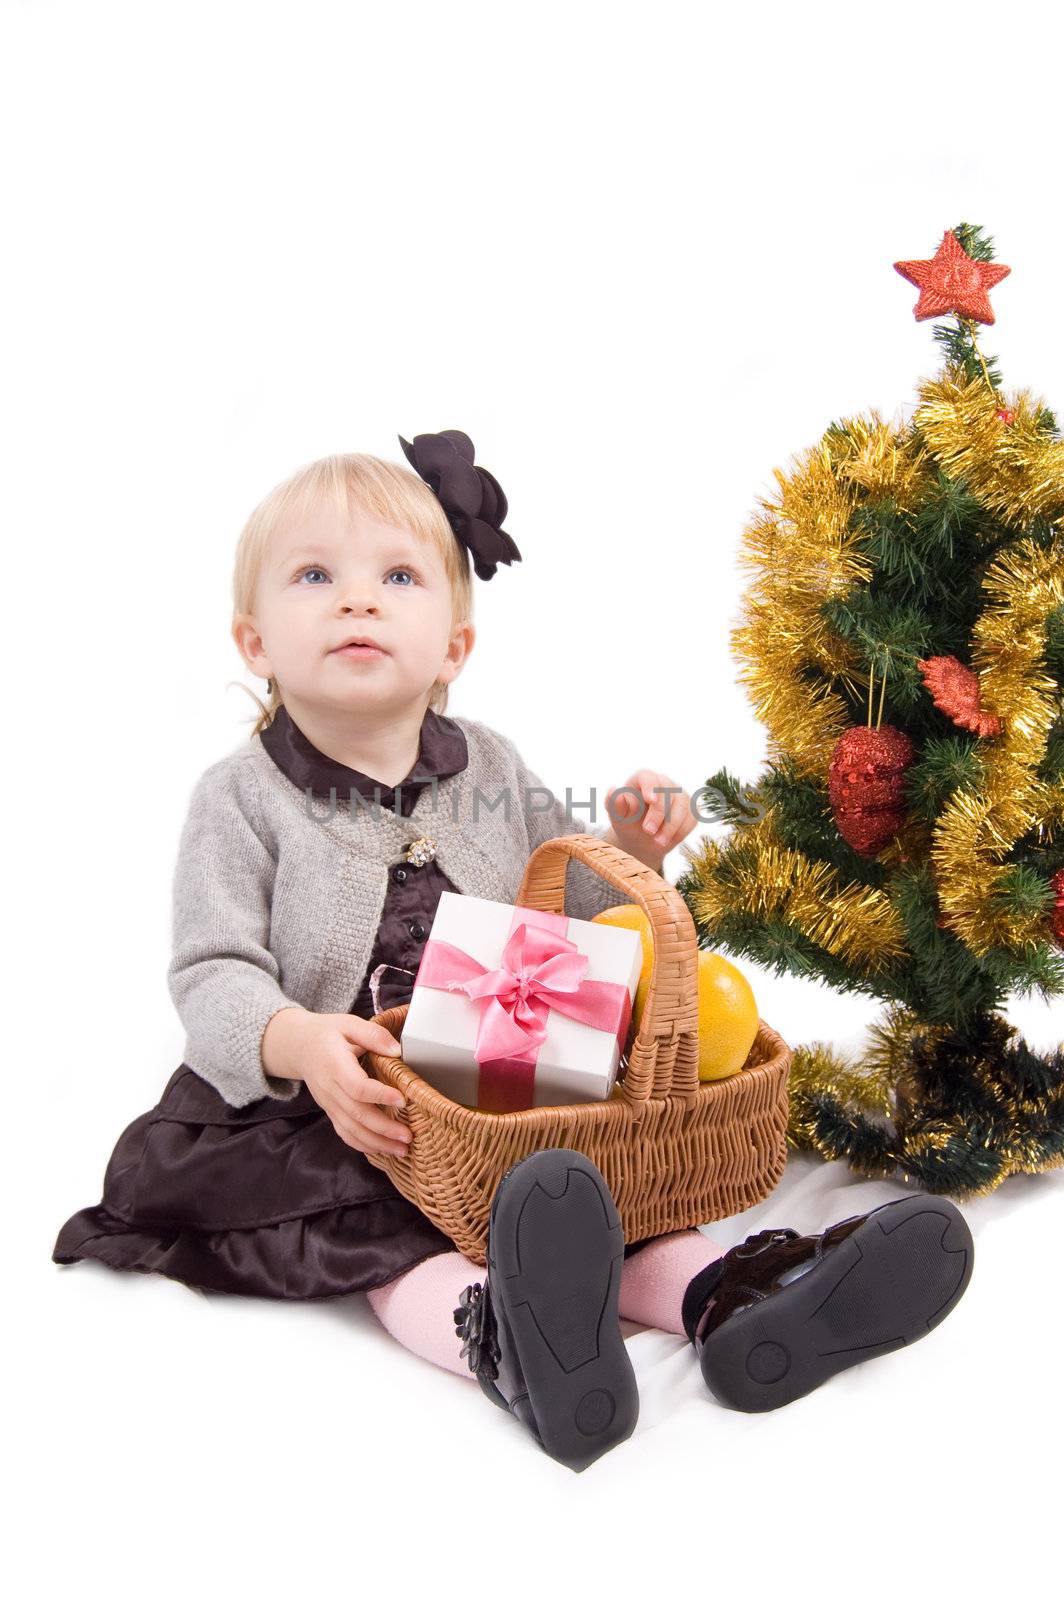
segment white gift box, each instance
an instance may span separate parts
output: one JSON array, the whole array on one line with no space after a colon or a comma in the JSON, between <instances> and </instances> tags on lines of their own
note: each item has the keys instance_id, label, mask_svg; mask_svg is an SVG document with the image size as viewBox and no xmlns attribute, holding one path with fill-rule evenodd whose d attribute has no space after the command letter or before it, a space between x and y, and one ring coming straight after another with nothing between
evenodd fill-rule
<instances>
[{"instance_id":1,"label":"white gift box","mask_svg":"<svg viewBox=\"0 0 1064 1600\"><path fill-rule=\"evenodd\" d=\"M516 914L533 919L528 926L560 937L588 962L581 978L587 996L595 984L609 985L614 1015L622 1021L634 1003L642 967L643 944L639 932L552 914L532 913L505 903L443 891L421 961L401 1036L402 1059L438 1090L459 1103L487 1110L506 1110L607 1099L615 1083L623 1042L618 1044L617 1027L596 1027L563 1013L539 990L541 1006L546 1005L546 1030L532 1061L519 1050L480 1065L475 1051L485 1009L506 1002L432 986L424 979L442 953L433 943L453 946L488 972L504 967L504 952L514 930ZM549 977L546 965L524 960L521 971ZM618 988L627 992L627 1001L612 992Z\"/></svg>"}]
</instances>

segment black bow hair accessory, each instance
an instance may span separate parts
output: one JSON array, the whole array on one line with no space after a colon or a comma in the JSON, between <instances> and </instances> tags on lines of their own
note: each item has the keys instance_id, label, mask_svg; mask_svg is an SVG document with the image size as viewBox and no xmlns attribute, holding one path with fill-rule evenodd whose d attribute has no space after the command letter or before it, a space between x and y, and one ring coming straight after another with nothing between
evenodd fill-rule
<instances>
[{"instance_id":1,"label":"black bow hair accessory","mask_svg":"<svg viewBox=\"0 0 1064 1600\"><path fill-rule=\"evenodd\" d=\"M410 443L400 435L399 440L406 458L439 499L457 539L471 554L476 576L489 581L495 574L499 562L508 565L521 560L520 552L511 537L500 527L508 508L504 491L491 473L474 463L474 446L466 434L458 430L444 430L438 433L417 434Z\"/></svg>"}]
</instances>

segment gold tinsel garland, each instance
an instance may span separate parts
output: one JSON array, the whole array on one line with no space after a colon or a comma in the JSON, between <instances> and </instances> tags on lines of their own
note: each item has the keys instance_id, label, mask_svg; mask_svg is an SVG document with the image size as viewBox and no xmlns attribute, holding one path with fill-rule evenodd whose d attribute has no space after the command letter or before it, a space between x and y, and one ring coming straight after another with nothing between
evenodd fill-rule
<instances>
[{"instance_id":1,"label":"gold tinsel garland","mask_svg":"<svg viewBox=\"0 0 1064 1600\"><path fill-rule=\"evenodd\" d=\"M1015 843L1045 819L1051 828L1059 819L1060 795L1035 776L1046 751L1048 734L1059 713L1056 684L1043 669L1047 621L1051 612L1064 603L1064 531L1049 549L1024 538L993 559L982 581L988 604L973 628L972 664L979 677L982 705L1002 718L1002 732L980 746L985 778L978 790L959 790L946 804L935 826L932 855L945 922L977 957L995 948L1030 949L1046 942L1046 913L1035 911L1023 916L1005 909L997 894L1008 869L1001 861ZM1059 512L1064 502L1064 445L1036 428L1041 406L1024 392L1009 400L1010 425L1001 420L1003 401L980 379L967 384L948 377L923 385L915 423L945 469L963 476L968 490L997 517L1020 526L1036 516Z\"/></svg>"},{"instance_id":2,"label":"gold tinsel garland","mask_svg":"<svg viewBox=\"0 0 1064 1600\"><path fill-rule=\"evenodd\" d=\"M1055 844L1058 830L1064 835L1064 777L1048 787L1045 811L1037 826L1037 834L1041 845Z\"/></svg>"},{"instance_id":3,"label":"gold tinsel garland","mask_svg":"<svg viewBox=\"0 0 1064 1600\"><path fill-rule=\"evenodd\" d=\"M828 1044L817 1041L794 1048L789 1079L790 1112L787 1138L795 1147L815 1150L827 1160L837 1159L839 1151L819 1134L816 1108L822 1096L830 1095L841 1107L882 1120L892 1117L895 1110L895 1086L909 1064L913 1033L920 1023L915 1014L899 1003L888 1003L880 1019L869 1027L869 1039L860 1063L850 1063ZM885 1154L878 1159L866 1160L861 1168L870 1176L887 1176L896 1165L892 1157Z\"/></svg>"},{"instance_id":4,"label":"gold tinsel garland","mask_svg":"<svg viewBox=\"0 0 1064 1600\"><path fill-rule=\"evenodd\" d=\"M795 1147L815 1151L828 1161L847 1156L856 1170L873 1177L910 1176L922 1169L929 1156L956 1148L959 1136L977 1152L970 1129L960 1129L956 1118L930 1112L918 1090L908 1099L914 1051L955 1040L950 1027L928 1025L901 1004L891 1003L870 1031L870 1041L860 1063L850 1063L830 1046L818 1041L794 1049L789 1081L790 1109L788 1139ZM953 1068L962 1067L968 1088L996 1108L992 1139L984 1148L990 1170L983 1178L949 1190L966 1200L990 1192L1013 1173L1036 1173L1064 1166L1064 1152L1050 1155L1045 1148L1045 1128L1064 1108L1064 1080L1059 1080L1042 1095L1030 1095L1002 1080L1001 1041L1018 1033L1002 1018L996 1018L994 1043L984 1056L968 1050ZM821 1116L826 1105L843 1118L868 1119L862 1137L853 1134L850 1148L836 1127L826 1135L821 1130ZM867 1140L868 1127L881 1133L880 1139Z\"/></svg>"},{"instance_id":5,"label":"gold tinsel garland","mask_svg":"<svg viewBox=\"0 0 1064 1600\"><path fill-rule=\"evenodd\" d=\"M857 551L857 538L847 527L855 499L836 474L838 448L822 444L799 456L789 477L777 469L778 500L760 500L761 509L743 532L738 562L755 575L744 597L742 620L732 632L732 645L740 664L738 679L746 685L758 716L767 727L771 755L788 754L799 772L826 776L833 748L851 720L845 701L831 690L810 685L799 676L802 664L814 664L828 677L850 682L858 661L854 649L832 632L820 610L826 598L845 595L856 583L869 581L872 567Z\"/></svg>"},{"instance_id":6,"label":"gold tinsel garland","mask_svg":"<svg viewBox=\"0 0 1064 1600\"><path fill-rule=\"evenodd\" d=\"M981 377L966 382L954 372L921 385L915 424L945 472L963 480L970 493L995 516L1022 529L1036 516L1059 516L1064 502L1064 445L1037 425L1046 407L1025 390L1008 399L991 389ZM1002 412L1014 420L1004 422Z\"/></svg>"},{"instance_id":7,"label":"gold tinsel garland","mask_svg":"<svg viewBox=\"0 0 1064 1600\"><path fill-rule=\"evenodd\" d=\"M684 847L684 854L699 886L692 891L690 905L696 920L712 928L729 911L745 913L757 919L781 919L834 956L873 975L906 952L905 930L900 916L888 897L873 886L840 885L837 873L826 863L813 861L801 853L783 846L774 835L770 816L744 829L727 845L725 877L717 871L723 852L718 843L704 838L696 848Z\"/></svg>"},{"instance_id":8,"label":"gold tinsel garland","mask_svg":"<svg viewBox=\"0 0 1064 1600\"><path fill-rule=\"evenodd\" d=\"M869 681L859 668L857 651L831 631L820 609L826 599L845 596L856 584L870 582L872 569L848 523L861 498L890 498L902 512L918 506L932 481L933 463L913 434L873 413L847 419L810 449L794 458L789 474L776 469L777 497L759 500L760 509L742 532L738 562L754 575L730 641L755 711L768 730L770 757L788 756L798 773L826 779L836 741L853 724L849 705L829 684L838 679L856 699ZM808 683L800 669L813 664L830 680L827 686Z\"/></svg>"}]
</instances>

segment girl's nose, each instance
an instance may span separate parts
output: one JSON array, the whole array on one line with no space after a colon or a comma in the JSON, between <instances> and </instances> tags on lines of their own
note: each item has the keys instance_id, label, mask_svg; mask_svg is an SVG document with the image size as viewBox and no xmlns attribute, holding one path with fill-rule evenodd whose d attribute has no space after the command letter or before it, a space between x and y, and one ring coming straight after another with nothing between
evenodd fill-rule
<instances>
[{"instance_id":1,"label":"girl's nose","mask_svg":"<svg viewBox=\"0 0 1064 1600\"><path fill-rule=\"evenodd\" d=\"M342 594L340 604L340 611L345 612L354 611L360 614L372 614L379 611L380 604L379 595L374 591L352 583Z\"/></svg>"}]
</instances>

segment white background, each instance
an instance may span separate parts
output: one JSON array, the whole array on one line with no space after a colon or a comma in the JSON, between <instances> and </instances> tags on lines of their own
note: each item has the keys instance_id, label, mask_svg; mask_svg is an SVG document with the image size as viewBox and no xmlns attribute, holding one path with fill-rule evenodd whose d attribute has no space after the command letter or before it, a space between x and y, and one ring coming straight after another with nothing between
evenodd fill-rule
<instances>
[{"instance_id":1,"label":"white background","mask_svg":"<svg viewBox=\"0 0 1064 1600\"><path fill-rule=\"evenodd\" d=\"M978 1256L970 1291L941 1329L912 1348L854 1369L784 1411L749 1418L714 1403L681 1339L632 1332L643 1407L636 1435L579 1477L549 1459L469 1382L437 1371L389 1341L360 1296L326 1307L203 1297L169 1281L50 1263L54 1235L69 1213L98 1199L106 1158L125 1123L155 1103L184 1039L166 991L170 878L187 797L199 772L249 734L246 676L228 632L232 549L247 511L274 482L311 457L351 448L401 459L396 434L462 427L506 490L523 563L476 587L478 643L448 707L506 731L555 792L600 793L648 764L692 790L720 765L753 780L766 748L729 654L739 531L779 466L847 412L905 413L939 355L893 260L931 255L947 225L983 224L1013 272L992 294L999 322L983 336L1007 377L1064 409L1059 182L1059 37L1042 5L423 4L8 4L1 5L7 753L9 1255L18 1273L8 1312L8 1452L17 1476L19 1595L97 1590L116 1596L381 1590L781 1591L810 1579L822 1593L1041 1592L1058 1542L1062 1174L1019 1180L967 1208ZM730 1243L762 1220L815 1227L901 1193L801 1158L765 1207L716 1230ZM764 1014L793 1045L818 1037L856 1046L877 1005L747 968ZM1061 1039L1064 1005L1011 1008L1036 1046Z\"/></svg>"}]
</instances>

